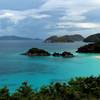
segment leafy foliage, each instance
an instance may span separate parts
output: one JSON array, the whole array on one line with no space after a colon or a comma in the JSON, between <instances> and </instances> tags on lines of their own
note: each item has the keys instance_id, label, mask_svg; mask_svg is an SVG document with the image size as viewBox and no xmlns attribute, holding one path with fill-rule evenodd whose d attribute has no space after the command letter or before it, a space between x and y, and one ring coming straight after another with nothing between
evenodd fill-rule
<instances>
[{"instance_id":1,"label":"leafy foliage","mask_svg":"<svg viewBox=\"0 0 100 100\"><path fill-rule=\"evenodd\" d=\"M0 100L100 100L100 76L96 77L91 76L91 77L82 78L82 77L77 78L73 79L72 79L67 83L53 83L47 86L43 87L38 91L33 90L30 85L27 84L27 82L23 82L21 86L17 89L15 93L11 94L10 94L8 89L6 88L8 87L5 87L1 89L0 90Z\"/></svg>"}]
</instances>

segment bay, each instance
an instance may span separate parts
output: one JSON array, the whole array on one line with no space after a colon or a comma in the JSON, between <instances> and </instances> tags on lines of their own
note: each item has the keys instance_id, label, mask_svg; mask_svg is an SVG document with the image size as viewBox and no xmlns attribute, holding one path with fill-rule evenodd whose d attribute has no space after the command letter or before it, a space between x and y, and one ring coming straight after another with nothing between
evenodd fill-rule
<instances>
[{"instance_id":1,"label":"bay","mask_svg":"<svg viewBox=\"0 0 100 100\"><path fill-rule=\"evenodd\" d=\"M68 43L44 43L40 41L35 41L31 40L25 41L20 41L12 40L14 41L8 40L10 41L2 41L4 40L0 41L0 87L7 86L10 90L12 92L16 90L22 82L26 81L35 89L39 89L41 86L50 84L52 82L66 82L72 78L83 76L89 76L93 75L95 76L100 75L100 60L95 57L100 55L100 54L82 54L76 53L77 48L86 44L87 43L82 42ZM53 57L30 57L22 55L20 54L24 52L33 47L44 49L52 53L55 52L69 51L73 53L76 56L72 58Z\"/></svg>"}]
</instances>

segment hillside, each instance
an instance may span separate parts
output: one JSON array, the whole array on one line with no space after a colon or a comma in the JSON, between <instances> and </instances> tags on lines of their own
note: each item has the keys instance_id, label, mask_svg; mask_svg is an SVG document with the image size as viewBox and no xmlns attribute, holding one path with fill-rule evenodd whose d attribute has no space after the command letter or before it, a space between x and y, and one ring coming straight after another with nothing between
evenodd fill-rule
<instances>
[{"instance_id":1,"label":"hillside","mask_svg":"<svg viewBox=\"0 0 100 100\"><path fill-rule=\"evenodd\" d=\"M58 36L60 37L56 36L52 36L46 39L44 42L49 43L58 43L56 42L60 43L71 42L79 41L83 41L84 37L78 34L74 35L70 35Z\"/></svg>"},{"instance_id":2,"label":"hillside","mask_svg":"<svg viewBox=\"0 0 100 100\"><path fill-rule=\"evenodd\" d=\"M95 34L91 35L84 39L84 42L100 42L100 33Z\"/></svg>"}]
</instances>

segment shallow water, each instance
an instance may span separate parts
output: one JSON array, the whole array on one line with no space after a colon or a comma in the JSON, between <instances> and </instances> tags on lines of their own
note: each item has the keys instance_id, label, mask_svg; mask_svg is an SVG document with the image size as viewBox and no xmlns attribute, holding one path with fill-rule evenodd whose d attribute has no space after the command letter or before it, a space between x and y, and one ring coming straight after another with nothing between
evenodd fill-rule
<instances>
[{"instance_id":1,"label":"shallow water","mask_svg":"<svg viewBox=\"0 0 100 100\"><path fill-rule=\"evenodd\" d=\"M52 44L48 43L43 43L36 41L0 41L0 87L4 86L8 86L12 92L13 91L24 81L28 81L31 84L34 89L37 89L43 85L46 85L52 82L59 82L57 81L63 82L67 81L72 78L76 77L83 76L100 75L100 59L98 59L94 56L100 56L100 54L79 54L75 52L77 49L79 47L85 44L86 43L81 42L69 43L60 44L62 43L57 43ZM53 52L57 51L58 52L65 51L63 50L71 51L73 54L74 52L75 57L71 58L53 57L27 57L20 54L26 51L30 48L33 48L31 47L36 47L41 48L47 50L52 53Z\"/></svg>"}]
</instances>

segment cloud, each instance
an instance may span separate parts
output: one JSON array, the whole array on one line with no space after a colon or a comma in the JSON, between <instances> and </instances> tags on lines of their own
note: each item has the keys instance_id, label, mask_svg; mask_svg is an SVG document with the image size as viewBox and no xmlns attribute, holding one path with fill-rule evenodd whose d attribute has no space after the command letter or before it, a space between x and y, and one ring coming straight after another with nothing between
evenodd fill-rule
<instances>
[{"instance_id":1,"label":"cloud","mask_svg":"<svg viewBox=\"0 0 100 100\"><path fill-rule=\"evenodd\" d=\"M64 13L65 11L64 15L59 19L65 21L71 20L69 21L79 21L87 19L86 18L85 14L95 9L100 9L100 1L98 0L87 0L89 1L85 0L84 1L80 0L46 0L46 2L41 6L41 10L44 11L52 11L58 9L60 11L61 9Z\"/></svg>"},{"instance_id":2,"label":"cloud","mask_svg":"<svg viewBox=\"0 0 100 100\"><path fill-rule=\"evenodd\" d=\"M48 11L56 9L60 9L69 10L73 12L74 13L73 11L78 10L76 11L80 11L76 13L80 13L85 11L97 8L100 8L100 1L98 0L87 0L89 1L85 0L83 1L81 0L45 0L45 2L40 8L43 10L48 10Z\"/></svg>"},{"instance_id":3,"label":"cloud","mask_svg":"<svg viewBox=\"0 0 100 100\"><path fill-rule=\"evenodd\" d=\"M57 23L56 28L65 29L70 28L74 28L72 27L76 28L87 29L93 29L100 28L100 23L90 23L86 22L88 23L82 22L75 23L73 22L64 22L60 23Z\"/></svg>"},{"instance_id":4,"label":"cloud","mask_svg":"<svg viewBox=\"0 0 100 100\"><path fill-rule=\"evenodd\" d=\"M37 3L38 3L38 7L34 4L34 7L30 9L18 10L10 9L6 9L0 10L0 28L1 32L0 33L4 30L5 34L6 32L9 33L23 34L24 33L30 35L28 34L34 35L33 33L38 36L40 34L44 36L44 35L49 34L64 34L77 32L80 33L84 31L84 33L89 32L89 30L93 32L99 31L100 29L100 20L98 15L100 10L100 1L98 0L60 0L39 0L33 3ZM98 19L97 23L92 21L95 20ZM94 10L95 14L94 16L93 12ZM6 21L2 22L2 20L4 20ZM38 2L43 1L40 3ZM21 6L23 6L22 4ZM8 19L6 20L4 19ZM42 33L44 34L41 34Z\"/></svg>"},{"instance_id":5,"label":"cloud","mask_svg":"<svg viewBox=\"0 0 100 100\"><path fill-rule=\"evenodd\" d=\"M59 10L59 12L63 12L63 15L59 17L58 16L58 21L47 26L46 28L53 30L55 29L55 30L59 32L59 30L63 32L68 33L73 32L77 30L78 33L81 33L82 30L82 33L84 29L84 34L87 30L89 31L90 29L90 33L92 29L93 33L95 29L95 32L99 30L100 30L100 22L99 22L100 20L97 23L92 21L95 20L95 19L95 16L94 19L91 19L91 17L92 16L92 17L96 15L90 14L92 15L91 16L88 16L87 17L87 13L88 15L94 11L99 10L96 13L97 16L96 17L98 17L96 19L98 19L99 19L98 12L99 14L100 6L100 1L98 0L87 0L89 1L85 0L84 1L80 0L57 0L59 1L55 0L46 0L46 1L42 7L41 6L42 10L47 11Z\"/></svg>"},{"instance_id":6,"label":"cloud","mask_svg":"<svg viewBox=\"0 0 100 100\"><path fill-rule=\"evenodd\" d=\"M37 11L33 9L29 9L31 10L20 11L14 10L1 10L0 13L0 19L7 18L11 20L12 22L16 23L20 21L25 19L26 18L30 18L30 17L34 19L41 19L50 17L50 15L45 14L41 14Z\"/></svg>"},{"instance_id":7,"label":"cloud","mask_svg":"<svg viewBox=\"0 0 100 100\"><path fill-rule=\"evenodd\" d=\"M73 25L80 28L91 29L95 29L100 28L100 22L99 24L95 23L97 24L93 23L78 23Z\"/></svg>"}]
</instances>

